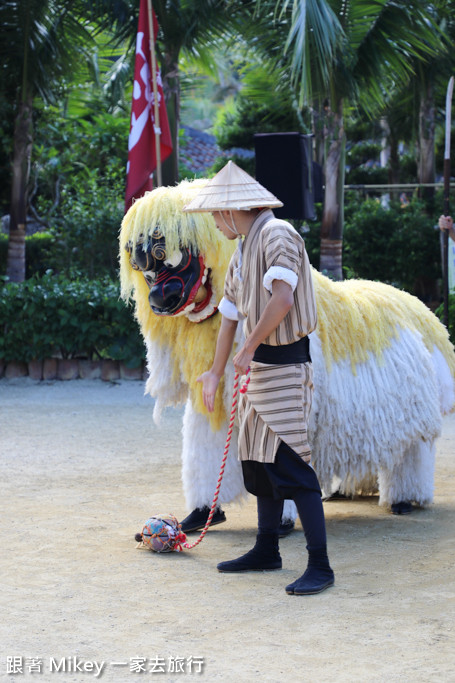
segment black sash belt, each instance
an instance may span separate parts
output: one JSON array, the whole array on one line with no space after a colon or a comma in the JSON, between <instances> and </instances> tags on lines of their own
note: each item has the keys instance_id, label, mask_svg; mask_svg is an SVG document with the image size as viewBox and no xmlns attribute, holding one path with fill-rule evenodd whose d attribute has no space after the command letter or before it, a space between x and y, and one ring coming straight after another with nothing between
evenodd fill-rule
<instances>
[{"instance_id":1,"label":"black sash belt","mask_svg":"<svg viewBox=\"0 0 455 683\"><path fill-rule=\"evenodd\" d=\"M259 345L255 352L253 359L254 361L266 364L291 364L311 362L310 349L310 341L308 336L307 336L294 343L286 345L275 346L264 344Z\"/></svg>"}]
</instances>

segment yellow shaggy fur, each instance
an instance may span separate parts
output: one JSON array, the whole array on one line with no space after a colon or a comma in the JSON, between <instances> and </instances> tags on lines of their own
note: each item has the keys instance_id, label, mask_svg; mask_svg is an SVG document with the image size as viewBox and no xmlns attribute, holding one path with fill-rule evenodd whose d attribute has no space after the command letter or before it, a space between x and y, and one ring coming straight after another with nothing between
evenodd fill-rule
<instances>
[{"instance_id":1,"label":"yellow shaggy fur","mask_svg":"<svg viewBox=\"0 0 455 683\"><path fill-rule=\"evenodd\" d=\"M175 187L159 187L134 203L123 219L120 236L120 273L122 297L127 300L131 298L135 304L135 314L139 322L143 336L170 349L173 361L173 381L182 374L189 387L194 409L208 416L213 429L218 431L226 417L223 401L223 385L218 392L214 412L209 415L203 405L201 384L196 383L197 378L210 367L213 359L220 322L220 314L198 324L189 321L186 317L158 316L151 311L148 300L149 289L141 272L133 269L129 262L129 256L125 248L128 242L135 244L146 242L156 226L163 226L166 239L166 252L171 255L182 245L203 256L205 264L211 271L212 286L218 303L223 295L224 276L232 253L236 245L226 240L216 228L211 214L184 214L182 209L206 183L205 179L190 182L184 181Z\"/></svg>"},{"instance_id":2,"label":"yellow shaggy fur","mask_svg":"<svg viewBox=\"0 0 455 683\"><path fill-rule=\"evenodd\" d=\"M349 280L342 282L334 282L313 269L318 313L318 332L328 370L333 361L337 362L349 356L353 373L357 364L367 360L369 354L374 353L380 363L383 350L391 344L392 339L397 337L400 328L405 328L420 333L427 348L431 354L434 345L440 350L449 366L453 377L455 374L455 354L446 329L432 312L416 297L383 283L364 280Z\"/></svg>"}]
</instances>

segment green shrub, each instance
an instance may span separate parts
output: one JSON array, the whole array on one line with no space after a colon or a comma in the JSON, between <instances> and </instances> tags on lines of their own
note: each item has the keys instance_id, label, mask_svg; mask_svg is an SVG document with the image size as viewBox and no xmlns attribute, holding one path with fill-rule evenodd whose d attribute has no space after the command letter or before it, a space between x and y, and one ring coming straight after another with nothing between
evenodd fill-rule
<instances>
[{"instance_id":1,"label":"green shrub","mask_svg":"<svg viewBox=\"0 0 455 683\"><path fill-rule=\"evenodd\" d=\"M26 279L36 275L43 275L50 269L56 270L56 263L57 259L55 254L56 246L56 240L55 236L48 232L39 232L25 237L26 249ZM8 249L8 235L0 232L0 275L6 274Z\"/></svg>"},{"instance_id":2,"label":"green shrub","mask_svg":"<svg viewBox=\"0 0 455 683\"><path fill-rule=\"evenodd\" d=\"M55 236L48 232L40 232L26 237L26 278L30 278L36 275L44 275L47 271L56 267L55 258Z\"/></svg>"},{"instance_id":3,"label":"green shrub","mask_svg":"<svg viewBox=\"0 0 455 683\"><path fill-rule=\"evenodd\" d=\"M430 216L425 212L425 203L413 198L407 207L394 203L388 208L382 206L379 200L368 199L359 204L352 202L346 211L345 218L343 263L353 276L390 283L425 298L422 293L428 290L429 284L441 277L439 241L434 229L436 218Z\"/></svg>"},{"instance_id":4,"label":"green shrub","mask_svg":"<svg viewBox=\"0 0 455 683\"><path fill-rule=\"evenodd\" d=\"M55 272L73 276L80 273L96 279L108 274L114 280L118 272L118 233L124 211L125 172L128 151L126 142L129 126L129 118L119 114L115 116L105 112L90 116L90 120L65 118L51 106L38 109L38 122L34 148L32 172L36 187L33 203L38 215L42 217L54 239L35 267L33 257L30 261L28 242L26 258L31 263L27 270L27 277L51 268Z\"/></svg>"},{"instance_id":5,"label":"green shrub","mask_svg":"<svg viewBox=\"0 0 455 683\"><path fill-rule=\"evenodd\" d=\"M267 105L261 104L240 92L236 97L234 105L225 107L218 115L214 130L218 145L221 149L226 150L237 147L248 149L254 149L254 135L259 132L264 133L274 133L288 131L307 132L291 100L284 101L278 97L271 97Z\"/></svg>"},{"instance_id":6,"label":"green shrub","mask_svg":"<svg viewBox=\"0 0 455 683\"><path fill-rule=\"evenodd\" d=\"M144 345L131 309L119 299L119 284L108 279L94 280L79 279L72 281L62 276L56 276L49 273L42 277L34 277L22 283L7 283L0 291L0 357L8 362L12 360L27 362L34 359L43 359L47 357L82 358L90 359L105 358L122 361L129 367L138 367L144 358Z\"/></svg>"},{"instance_id":7,"label":"green shrub","mask_svg":"<svg viewBox=\"0 0 455 683\"><path fill-rule=\"evenodd\" d=\"M350 146L346 153L346 184L383 184L388 182L388 169L371 165L379 159L381 150L381 145L369 142L363 141Z\"/></svg>"},{"instance_id":8,"label":"green shrub","mask_svg":"<svg viewBox=\"0 0 455 683\"><path fill-rule=\"evenodd\" d=\"M380 184L388 184L388 168L370 167L359 166L351 169L347 174L346 179L346 184L357 185Z\"/></svg>"},{"instance_id":9,"label":"green shrub","mask_svg":"<svg viewBox=\"0 0 455 683\"><path fill-rule=\"evenodd\" d=\"M118 234L124 211L124 197L117 184L110 185L102 182L96 170L84 177L84 183L67 185L62 192L61 210L62 214L54 220L52 230L55 237L54 257L57 262L52 266L55 271L71 276L75 273L81 273L92 278L108 275L114 279L118 273Z\"/></svg>"},{"instance_id":10,"label":"green shrub","mask_svg":"<svg viewBox=\"0 0 455 683\"><path fill-rule=\"evenodd\" d=\"M382 281L406 290L427 302L433 302L439 298L438 283L441 277L441 268L439 238L434 226L437 221L436 217L429 215L425 203L413 198L408 206L402 207L397 203L391 203L390 208L384 208L378 199L365 199L356 192L351 191L346 193L345 220L343 239L343 269L345 278L358 278ZM303 236L310 261L317 270L320 265L320 229L322 214L322 205L316 204L316 221L307 223L306 230L302 230L302 221L292 221L295 227Z\"/></svg>"},{"instance_id":11,"label":"green shrub","mask_svg":"<svg viewBox=\"0 0 455 683\"><path fill-rule=\"evenodd\" d=\"M90 277L98 278L107 275L115 279L118 274L118 234L123 215L123 205L114 189L94 185L91 194L85 189L76 197L65 190L63 194L66 207L65 219L56 219L49 231L36 233L25 238L26 248L26 279L36 275L44 275L49 269L70 277L81 273ZM0 234L0 274L5 274L7 266L8 235Z\"/></svg>"},{"instance_id":12,"label":"green shrub","mask_svg":"<svg viewBox=\"0 0 455 683\"><path fill-rule=\"evenodd\" d=\"M7 234L0 233L0 275L5 275L6 273L7 260L8 242L9 239Z\"/></svg>"}]
</instances>

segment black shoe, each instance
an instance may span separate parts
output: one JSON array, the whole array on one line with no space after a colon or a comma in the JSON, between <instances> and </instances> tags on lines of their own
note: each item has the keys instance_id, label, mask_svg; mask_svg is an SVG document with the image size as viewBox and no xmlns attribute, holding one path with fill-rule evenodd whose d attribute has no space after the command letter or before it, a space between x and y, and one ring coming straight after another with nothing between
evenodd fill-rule
<instances>
[{"instance_id":1,"label":"black shoe","mask_svg":"<svg viewBox=\"0 0 455 683\"><path fill-rule=\"evenodd\" d=\"M232 573L255 571L277 570L282 568L282 562L278 547L278 534L266 534L262 533L257 535L256 545L244 555L234 560L222 562L217 565L217 569L221 572Z\"/></svg>"},{"instance_id":2,"label":"black shoe","mask_svg":"<svg viewBox=\"0 0 455 683\"><path fill-rule=\"evenodd\" d=\"M310 595L320 593L334 584L334 574L331 569L322 571L309 567L301 577L291 584L285 587L286 593L293 595Z\"/></svg>"},{"instance_id":3,"label":"black shoe","mask_svg":"<svg viewBox=\"0 0 455 683\"><path fill-rule=\"evenodd\" d=\"M280 556L276 557L264 558L261 554L258 558L252 549L244 555L234 560L222 562L217 565L218 571L224 573L234 573L254 571L267 571L282 569L282 561Z\"/></svg>"},{"instance_id":4,"label":"black shoe","mask_svg":"<svg viewBox=\"0 0 455 683\"><path fill-rule=\"evenodd\" d=\"M342 493L338 490L337 490L322 499L324 503L325 502L328 502L340 500L347 500L353 497L349 496L348 496Z\"/></svg>"},{"instance_id":5,"label":"black shoe","mask_svg":"<svg viewBox=\"0 0 455 683\"><path fill-rule=\"evenodd\" d=\"M326 545L322 546L307 546L308 554L308 565L306 570L301 577L286 587L286 592L291 595L310 595L320 593L334 584L334 573L330 566L327 554Z\"/></svg>"},{"instance_id":6,"label":"black shoe","mask_svg":"<svg viewBox=\"0 0 455 683\"><path fill-rule=\"evenodd\" d=\"M207 505L202 508L196 508L182 521L181 528L184 534L199 530L204 528L210 513L210 509ZM220 524L226 521L226 516L224 512L221 508L215 510L210 526L211 527L215 525Z\"/></svg>"},{"instance_id":7,"label":"black shoe","mask_svg":"<svg viewBox=\"0 0 455 683\"><path fill-rule=\"evenodd\" d=\"M411 503L402 501L398 503L392 504L391 508L392 514L397 515L404 515L411 514L413 509Z\"/></svg>"},{"instance_id":8,"label":"black shoe","mask_svg":"<svg viewBox=\"0 0 455 683\"><path fill-rule=\"evenodd\" d=\"M291 520L287 519L289 520L282 520L280 525L279 528L278 535L279 533L279 538L283 538L287 536L294 530L295 526L295 522Z\"/></svg>"}]
</instances>

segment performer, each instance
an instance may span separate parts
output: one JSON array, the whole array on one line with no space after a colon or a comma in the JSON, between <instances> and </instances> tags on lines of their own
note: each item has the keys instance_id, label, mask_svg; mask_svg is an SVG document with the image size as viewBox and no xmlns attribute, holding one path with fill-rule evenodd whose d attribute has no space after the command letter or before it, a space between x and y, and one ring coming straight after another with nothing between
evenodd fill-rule
<instances>
[{"instance_id":1,"label":"performer","mask_svg":"<svg viewBox=\"0 0 455 683\"><path fill-rule=\"evenodd\" d=\"M219 306L222 317L212 368L201 375L204 404L209 411L213 411L216 392L231 352L239 320L243 321L245 340L233 359L235 371L241 374L251 371L249 388L239 401L239 452L246 489L257 497L258 531L255 547L240 558L218 564L220 572L236 572L280 569L282 565L278 544L278 532L284 499L295 501L307 541L308 565L303 575L285 588L288 594L301 595L319 593L334 584L334 574L328 561L325 523L319 482L311 465L307 429L313 391L313 376L308 335L316 328L317 314L310 266L303 240L289 223L276 219L270 208L282 206L281 202L249 175L230 161L183 210L189 212L211 212L217 227L229 241L239 238L239 244L231 259L225 281L224 296Z\"/></svg>"}]
</instances>

